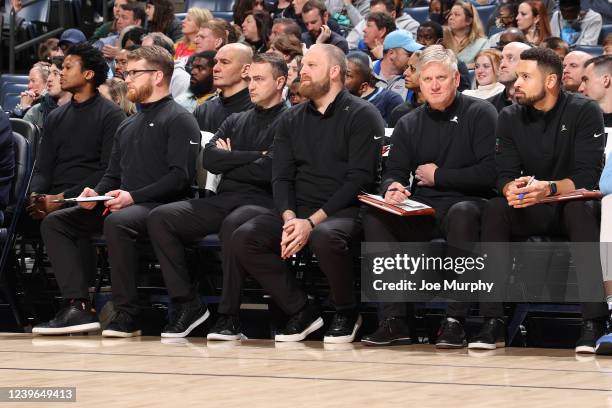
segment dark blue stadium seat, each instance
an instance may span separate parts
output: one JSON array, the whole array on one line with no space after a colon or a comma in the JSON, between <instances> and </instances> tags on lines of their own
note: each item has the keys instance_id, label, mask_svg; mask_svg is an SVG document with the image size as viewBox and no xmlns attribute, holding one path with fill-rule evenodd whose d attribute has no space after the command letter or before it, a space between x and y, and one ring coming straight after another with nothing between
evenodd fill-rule
<instances>
[{"instance_id":1,"label":"dark blue stadium seat","mask_svg":"<svg viewBox=\"0 0 612 408\"><path fill-rule=\"evenodd\" d=\"M429 20L429 7L415 7L413 8L407 8L403 11L408 14L414 19L420 23L422 23Z\"/></svg>"},{"instance_id":2,"label":"dark blue stadium seat","mask_svg":"<svg viewBox=\"0 0 612 408\"><path fill-rule=\"evenodd\" d=\"M200 248L219 248L221 247L221 243L218 234L209 234L197 243L197 247Z\"/></svg>"},{"instance_id":3,"label":"dark blue stadium seat","mask_svg":"<svg viewBox=\"0 0 612 408\"><path fill-rule=\"evenodd\" d=\"M231 11L234 1L232 0L185 0L185 10L188 10L189 8L196 7L205 8L211 11Z\"/></svg>"},{"instance_id":4,"label":"dark blue stadium seat","mask_svg":"<svg viewBox=\"0 0 612 408\"><path fill-rule=\"evenodd\" d=\"M26 84L18 83L5 83L0 90L0 91L3 95L11 93L19 93L27 90L28 89L27 82Z\"/></svg>"},{"instance_id":5,"label":"dark blue stadium seat","mask_svg":"<svg viewBox=\"0 0 612 408\"><path fill-rule=\"evenodd\" d=\"M490 37L493 35L498 33L504 31L504 28L502 27L492 26L487 35ZM487 25L483 23L484 27L485 26Z\"/></svg>"},{"instance_id":6,"label":"dark blue stadium seat","mask_svg":"<svg viewBox=\"0 0 612 408\"><path fill-rule=\"evenodd\" d=\"M229 11L213 11L212 13L215 18L220 18L225 20L229 22L232 22L233 20L233 12Z\"/></svg>"},{"instance_id":7,"label":"dark blue stadium seat","mask_svg":"<svg viewBox=\"0 0 612 408\"><path fill-rule=\"evenodd\" d=\"M473 69L469 69L468 71L470 84L472 84L474 80L475 72L475 70Z\"/></svg>"},{"instance_id":8,"label":"dark blue stadium seat","mask_svg":"<svg viewBox=\"0 0 612 408\"><path fill-rule=\"evenodd\" d=\"M603 25L601 30L599 39L598 44L603 44L603 42L608 34L611 33L612 33L612 24L606 24L608 25Z\"/></svg>"},{"instance_id":9,"label":"dark blue stadium seat","mask_svg":"<svg viewBox=\"0 0 612 408\"><path fill-rule=\"evenodd\" d=\"M603 47L601 46L591 46L579 45L581 46L577 46L572 50L577 51L582 51L587 53L593 56L598 56L603 54Z\"/></svg>"},{"instance_id":10,"label":"dark blue stadium seat","mask_svg":"<svg viewBox=\"0 0 612 408\"><path fill-rule=\"evenodd\" d=\"M39 0L33 4L23 8L18 14L18 16L29 22L34 22L47 24L49 19L49 8L50 2L46 0Z\"/></svg>"},{"instance_id":11,"label":"dark blue stadium seat","mask_svg":"<svg viewBox=\"0 0 612 408\"><path fill-rule=\"evenodd\" d=\"M176 13L175 16L178 20L183 21L185 18L187 13Z\"/></svg>"},{"instance_id":12,"label":"dark blue stadium seat","mask_svg":"<svg viewBox=\"0 0 612 408\"><path fill-rule=\"evenodd\" d=\"M487 27L488 22L495 10L496 10L497 6L496 4L492 4L492 5L481 6L477 6L476 8L483 26Z\"/></svg>"},{"instance_id":13,"label":"dark blue stadium seat","mask_svg":"<svg viewBox=\"0 0 612 408\"><path fill-rule=\"evenodd\" d=\"M5 83L10 83L27 84L28 82L28 77L29 76L25 75L5 74L1 74L3 75L0 75L0 90Z\"/></svg>"},{"instance_id":14,"label":"dark blue stadium seat","mask_svg":"<svg viewBox=\"0 0 612 408\"><path fill-rule=\"evenodd\" d=\"M4 95L0 104L5 112L12 111L15 107L20 101L20 95L18 94L7 94L5 95Z\"/></svg>"}]
</instances>

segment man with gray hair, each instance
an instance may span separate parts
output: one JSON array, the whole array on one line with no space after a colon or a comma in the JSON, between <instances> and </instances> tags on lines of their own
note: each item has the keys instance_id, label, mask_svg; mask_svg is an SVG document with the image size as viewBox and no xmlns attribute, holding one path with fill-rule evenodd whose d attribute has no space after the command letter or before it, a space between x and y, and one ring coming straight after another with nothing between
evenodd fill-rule
<instances>
[{"instance_id":1,"label":"man with gray hair","mask_svg":"<svg viewBox=\"0 0 612 408\"><path fill-rule=\"evenodd\" d=\"M420 242L438 238L446 238L449 247L447 254L469 251L474 243L479 241L480 215L487 198L493 195L495 176L494 150L497 115L493 106L487 102L457 92L460 78L454 53L440 45L432 45L422 52L417 63L421 91L427 103L402 117L397 123L391 139L392 147L383 176L380 193L389 204L398 204L410 198L435 208L435 216L398 217L393 214L370 207L364 218L365 241L370 242ZM363 344L376 346L411 343L411 339L406 321L413 313L411 304L397 303L382 303L380 309L381 318L378 330L362 339ZM450 303L435 345L440 348L464 347L466 343L463 323L468 311L468 305L464 303Z\"/></svg>"},{"instance_id":2,"label":"man with gray hair","mask_svg":"<svg viewBox=\"0 0 612 408\"><path fill-rule=\"evenodd\" d=\"M289 318L287 324L275 336L275 341L300 341L323 326L320 310L299 287L285 261L308 246L318 259L319 265L329 281L331 296L336 309L334 317L324 336L325 343L348 343L353 341L361 322L354 293L353 276L353 254L358 251L361 238L360 207L357 197L360 191L372 189L376 180L384 126L383 119L375 107L343 89L347 67L345 54L338 48L327 44L316 44L309 49L302 61L300 93L310 100L290 109L280 119L274 141L272 180L275 209L254 218L236 230L228 242L244 275L248 274L257 280Z\"/></svg>"}]
</instances>

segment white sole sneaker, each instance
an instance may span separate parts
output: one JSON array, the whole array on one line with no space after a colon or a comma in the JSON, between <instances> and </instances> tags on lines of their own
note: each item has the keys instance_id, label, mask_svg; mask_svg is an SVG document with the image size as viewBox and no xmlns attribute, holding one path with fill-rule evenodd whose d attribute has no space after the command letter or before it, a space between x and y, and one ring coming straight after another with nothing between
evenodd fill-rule
<instances>
[{"instance_id":1,"label":"white sole sneaker","mask_svg":"<svg viewBox=\"0 0 612 408\"><path fill-rule=\"evenodd\" d=\"M210 315L210 313L208 309L206 309L205 313L199 318L190 325L184 332L178 333L171 333L163 332L161 333L161 337L168 338L180 338L185 337L198 326L208 319Z\"/></svg>"},{"instance_id":2,"label":"white sole sneaker","mask_svg":"<svg viewBox=\"0 0 612 408\"><path fill-rule=\"evenodd\" d=\"M206 338L208 339L206 340L221 341L233 341L242 340L246 339L246 335L245 337L242 333L235 334L237 335L225 335L218 333L208 333Z\"/></svg>"},{"instance_id":3,"label":"white sole sneaker","mask_svg":"<svg viewBox=\"0 0 612 408\"><path fill-rule=\"evenodd\" d=\"M53 328L35 327L31 330L33 334L49 335L58 335L80 333L101 330L100 322L94 322L85 324L70 326L58 328Z\"/></svg>"},{"instance_id":4,"label":"white sole sneaker","mask_svg":"<svg viewBox=\"0 0 612 408\"><path fill-rule=\"evenodd\" d=\"M105 337L125 338L142 336L141 335L141 330L137 330L132 332L124 332L113 330L108 330L108 329L102 331L102 336Z\"/></svg>"},{"instance_id":5,"label":"white sole sneaker","mask_svg":"<svg viewBox=\"0 0 612 408\"><path fill-rule=\"evenodd\" d=\"M493 350L497 348L504 348L505 346L505 342L498 342L494 344L489 343L477 342L470 342L468 345L468 349L492 350Z\"/></svg>"},{"instance_id":6,"label":"white sole sneaker","mask_svg":"<svg viewBox=\"0 0 612 408\"><path fill-rule=\"evenodd\" d=\"M359 315L352 332L350 335L342 336L324 336L324 343L335 344L350 343L354 341L356 333L362 324L362 319L361 315Z\"/></svg>"},{"instance_id":7,"label":"white sole sneaker","mask_svg":"<svg viewBox=\"0 0 612 408\"><path fill-rule=\"evenodd\" d=\"M589 346L577 346L575 349L576 354L577 353L588 354L595 354L595 347Z\"/></svg>"},{"instance_id":8,"label":"white sole sneaker","mask_svg":"<svg viewBox=\"0 0 612 408\"><path fill-rule=\"evenodd\" d=\"M278 342L296 342L304 340L309 334L317 330L322 327L324 323L323 318L319 317L312 323L302 332L291 335L276 334L274 340Z\"/></svg>"}]
</instances>

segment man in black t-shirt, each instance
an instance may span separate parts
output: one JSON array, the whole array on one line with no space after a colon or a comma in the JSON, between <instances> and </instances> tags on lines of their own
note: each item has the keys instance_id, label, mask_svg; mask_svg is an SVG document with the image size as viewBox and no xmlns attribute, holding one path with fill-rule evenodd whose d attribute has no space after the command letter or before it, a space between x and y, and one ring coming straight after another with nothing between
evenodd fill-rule
<instances>
[{"instance_id":1,"label":"man in black t-shirt","mask_svg":"<svg viewBox=\"0 0 612 408\"><path fill-rule=\"evenodd\" d=\"M128 337L140 335L139 310L137 303L136 278L139 262L138 240L147 236L147 217L152 209L162 204L185 198L188 194L195 171L195 160L200 146L200 134L195 120L191 114L171 99L169 88L174 63L171 55L160 46L140 48L129 53L126 77L129 100L140 104L141 110L121 124L116 133L109 165L102 179L92 188L86 187L79 196L84 198L102 195L113 197L103 203L81 202L79 206L54 212L43 220L41 231L56 278L66 304L51 321L33 327L33 333L50 335L92 331L100 329L100 325L90 303L88 290L75 241L103 233L107 242L113 287L113 301L116 312L102 335L110 337ZM204 314L206 308L190 312ZM176 312L182 314L180 306Z\"/></svg>"}]
</instances>

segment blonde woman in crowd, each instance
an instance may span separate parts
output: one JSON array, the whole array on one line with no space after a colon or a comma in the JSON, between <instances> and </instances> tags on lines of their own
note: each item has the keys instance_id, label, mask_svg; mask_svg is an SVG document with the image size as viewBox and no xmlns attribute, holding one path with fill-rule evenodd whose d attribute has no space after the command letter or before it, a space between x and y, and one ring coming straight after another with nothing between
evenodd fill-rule
<instances>
[{"instance_id":1,"label":"blonde woman in crowd","mask_svg":"<svg viewBox=\"0 0 612 408\"><path fill-rule=\"evenodd\" d=\"M101 95L117 104L125 113L128 117L136 113L136 107L134 103L128 100L127 95L128 90L127 85L124 81L118 78L113 78L106 81L101 85L100 85L98 89Z\"/></svg>"},{"instance_id":2,"label":"blonde woman in crowd","mask_svg":"<svg viewBox=\"0 0 612 408\"><path fill-rule=\"evenodd\" d=\"M472 4L456 1L450 11L448 18L448 26L444 27L444 37L443 42L445 47L454 51L458 59L464 62L469 68L473 68L476 55L487 46L488 40L484 33L483 27L476 8Z\"/></svg>"},{"instance_id":3,"label":"blonde woman in crowd","mask_svg":"<svg viewBox=\"0 0 612 408\"><path fill-rule=\"evenodd\" d=\"M204 24L213 19L212 13L208 10L203 8L194 7L189 9L185 18L182 24L182 29L183 37L176 42L174 60L185 60L196 52L195 38L199 30Z\"/></svg>"}]
</instances>

